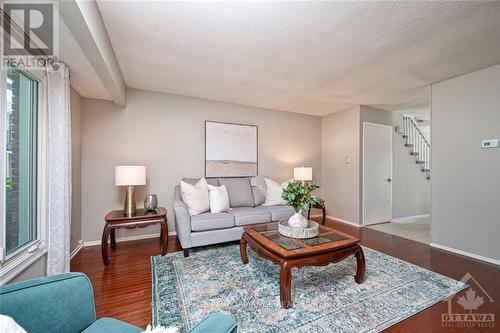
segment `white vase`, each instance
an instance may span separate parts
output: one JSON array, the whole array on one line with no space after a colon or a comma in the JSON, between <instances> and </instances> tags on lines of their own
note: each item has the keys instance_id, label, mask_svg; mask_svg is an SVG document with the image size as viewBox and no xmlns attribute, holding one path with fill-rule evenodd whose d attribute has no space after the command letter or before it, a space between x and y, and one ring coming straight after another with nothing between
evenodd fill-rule
<instances>
[{"instance_id":1,"label":"white vase","mask_svg":"<svg viewBox=\"0 0 500 333\"><path fill-rule=\"evenodd\" d=\"M300 213L297 213L297 211L294 215L289 218L288 223L290 227L295 228L305 228L308 226L308 222L307 218Z\"/></svg>"}]
</instances>

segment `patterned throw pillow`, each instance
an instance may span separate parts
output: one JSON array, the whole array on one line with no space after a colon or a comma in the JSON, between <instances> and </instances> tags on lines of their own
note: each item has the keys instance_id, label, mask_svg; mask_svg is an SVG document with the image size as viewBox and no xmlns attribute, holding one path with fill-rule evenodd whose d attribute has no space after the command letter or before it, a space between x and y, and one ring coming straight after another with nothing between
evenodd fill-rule
<instances>
[{"instance_id":1,"label":"patterned throw pillow","mask_svg":"<svg viewBox=\"0 0 500 333\"><path fill-rule=\"evenodd\" d=\"M265 180L265 178L261 176L257 176L250 179L250 183L252 190L254 198L254 202L255 206L258 206L264 204L266 199L267 188Z\"/></svg>"}]
</instances>

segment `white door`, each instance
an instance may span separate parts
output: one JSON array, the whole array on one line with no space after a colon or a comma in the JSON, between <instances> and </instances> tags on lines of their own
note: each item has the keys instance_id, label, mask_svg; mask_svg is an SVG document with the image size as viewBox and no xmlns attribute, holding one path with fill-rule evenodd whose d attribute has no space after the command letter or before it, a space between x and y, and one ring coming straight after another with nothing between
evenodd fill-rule
<instances>
[{"instance_id":1,"label":"white door","mask_svg":"<svg viewBox=\"0 0 500 333\"><path fill-rule=\"evenodd\" d=\"M393 130L392 126L363 122L363 221L365 225L391 221L392 217L392 152Z\"/></svg>"}]
</instances>

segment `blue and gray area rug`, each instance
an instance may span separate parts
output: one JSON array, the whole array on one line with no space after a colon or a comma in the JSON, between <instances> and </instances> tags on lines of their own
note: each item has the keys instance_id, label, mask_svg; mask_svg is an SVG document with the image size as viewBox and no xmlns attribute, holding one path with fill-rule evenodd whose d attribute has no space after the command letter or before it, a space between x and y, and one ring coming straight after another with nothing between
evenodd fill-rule
<instances>
[{"instance_id":1,"label":"blue and gray area rug","mask_svg":"<svg viewBox=\"0 0 500 333\"><path fill-rule=\"evenodd\" d=\"M378 332L464 289L467 285L371 249L364 247L367 265L364 283L357 285L353 277L357 268L354 256L339 263L321 267L308 267L293 269L292 292L293 309L284 309L280 307L279 286L279 267L248 249L249 263L245 266L240 260L239 245L225 245L193 251L189 258L184 258L181 252L165 256L152 257L153 291L153 323L167 326L175 325L185 332L211 312L218 311L234 316L238 324L238 332L278 333L283 332Z\"/></svg>"}]
</instances>

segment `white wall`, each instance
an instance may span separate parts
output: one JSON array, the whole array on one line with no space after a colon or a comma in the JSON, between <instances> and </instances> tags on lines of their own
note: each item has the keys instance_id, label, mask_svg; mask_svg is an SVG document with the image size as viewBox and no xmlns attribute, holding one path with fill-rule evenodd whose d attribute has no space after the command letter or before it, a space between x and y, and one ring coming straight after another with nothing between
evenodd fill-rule
<instances>
[{"instance_id":1,"label":"white wall","mask_svg":"<svg viewBox=\"0 0 500 333\"><path fill-rule=\"evenodd\" d=\"M169 230L173 230L174 217L172 208L173 190L181 177L202 177L204 172L204 121L210 120L258 125L258 152L259 174L269 176L281 181L293 177L293 166L313 166L316 180L321 183L321 117L265 109L132 89L127 90L127 107L120 108L107 101L84 99L83 108L82 152L82 236L84 241L100 240L106 211L123 208L123 189L114 186L114 166L121 164L138 164L147 166L148 185L137 188L137 200L140 207L146 193L157 193L160 205L168 208ZM154 233L158 227L152 226L144 229L118 230L117 237Z\"/></svg>"},{"instance_id":2,"label":"white wall","mask_svg":"<svg viewBox=\"0 0 500 333\"><path fill-rule=\"evenodd\" d=\"M328 215L340 219L357 224L360 224L360 164L359 159L360 137L359 132L360 116L359 107L354 107L349 109L331 114L322 118L322 194L325 202Z\"/></svg>"},{"instance_id":3,"label":"white wall","mask_svg":"<svg viewBox=\"0 0 500 333\"><path fill-rule=\"evenodd\" d=\"M492 67L434 84L432 88L432 117L431 121L432 135L432 242L437 244L493 259L500 263L500 185L500 148L492 149L481 149L481 139L500 138L500 64Z\"/></svg>"}]
</instances>

